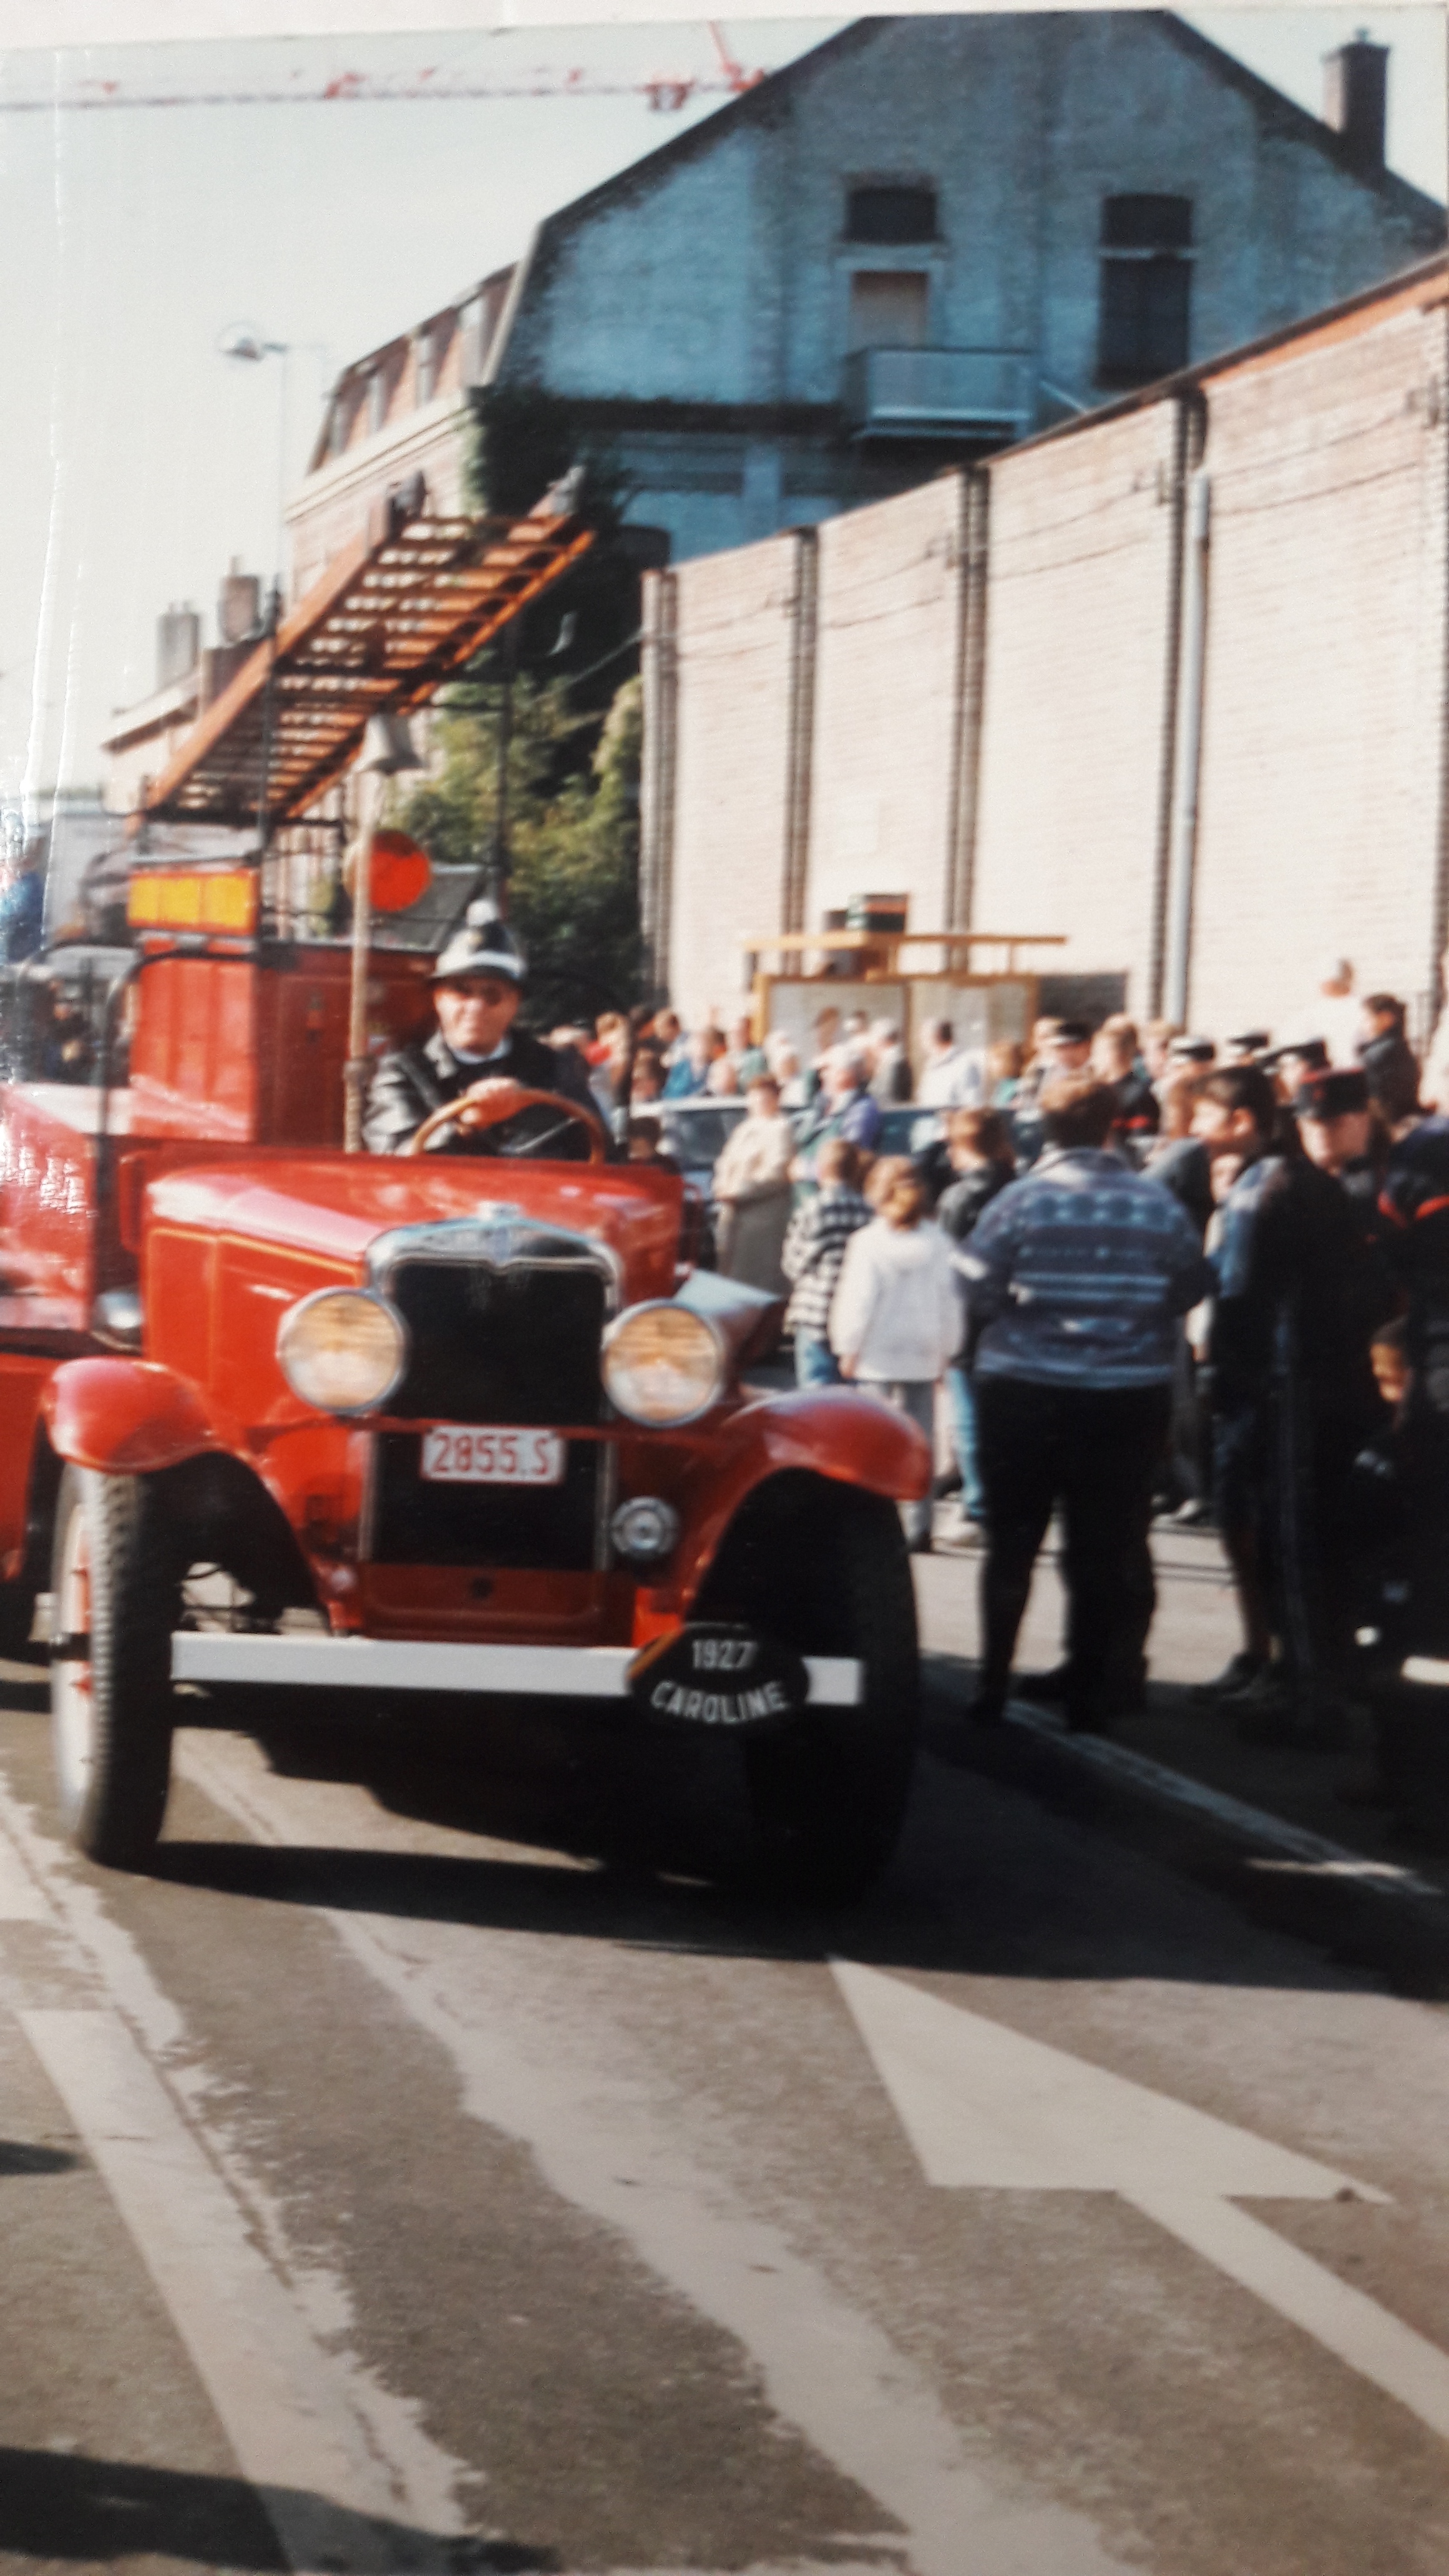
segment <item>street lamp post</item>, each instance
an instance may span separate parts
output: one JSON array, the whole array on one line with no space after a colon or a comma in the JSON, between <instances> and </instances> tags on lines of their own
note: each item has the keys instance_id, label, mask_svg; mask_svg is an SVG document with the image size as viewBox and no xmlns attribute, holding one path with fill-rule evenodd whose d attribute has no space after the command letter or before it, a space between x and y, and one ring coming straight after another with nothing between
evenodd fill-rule
<instances>
[{"instance_id":1,"label":"street lamp post","mask_svg":"<svg viewBox=\"0 0 1449 2576\"><path fill-rule=\"evenodd\" d=\"M490 893L501 918L507 915L511 858L509 838L509 765L512 737L513 695L517 672L517 621L510 621L503 632L501 680L495 743L495 806L490 864Z\"/></svg>"},{"instance_id":2,"label":"street lamp post","mask_svg":"<svg viewBox=\"0 0 1449 2576\"><path fill-rule=\"evenodd\" d=\"M277 466L277 576L280 583L284 576L286 480L290 374L290 357L302 348L321 352L324 344L318 342L286 343L267 338L251 325L238 322L222 333L216 343L217 353L236 365L259 365L272 355L281 359L280 374Z\"/></svg>"},{"instance_id":3,"label":"street lamp post","mask_svg":"<svg viewBox=\"0 0 1449 2576\"><path fill-rule=\"evenodd\" d=\"M223 332L216 342L217 353L235 365L259 365L272 356L280 358L277 463L275 568L269 595L265 632L270 645L271 665L263 711L262 772L257 822L261 860L265 863L271 834L268 804L275 666L286 584L286 541L285 516L289 403L289 361L296 348L322 349L322 343L285 343L268 338L250 324L236 323ZM291 916L287 866L283 864L278 902L279 916L284 925Z\"/></svg>"},{"instance_id":4,"label":"street lamp post","mask_svg":"<svg viewBox=\"0 0 1449 2576\"><path fill-rule=\"evenodd\" d=\"M352 1155L361 1151L366 1088L370 1069L367 1045L367 997L372 919L372 871L375 840L387 779L422 766L404 718L376 715L369 720L354 770L359 782L359 827L354 870L348 1053L344 1078L344 1151Z\"/></svg>"}]
</instances>

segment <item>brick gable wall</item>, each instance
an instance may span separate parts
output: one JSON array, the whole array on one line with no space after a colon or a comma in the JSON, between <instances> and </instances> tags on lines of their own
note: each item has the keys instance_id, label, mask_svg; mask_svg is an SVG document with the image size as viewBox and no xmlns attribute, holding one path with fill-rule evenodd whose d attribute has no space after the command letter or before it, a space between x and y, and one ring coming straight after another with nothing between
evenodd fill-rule
<instances>
[{"instance_id":1,"label":"brick gable wall","mask_svg":"<svg viewBox=\"0 0 1449 2576\"><path fill-rule=\"evenodd\" d=\"M1185 614L1180 582L1185 402L1210 503L1200 775L1188 988L1189 1018L1214 1033L1259 1020L1282 1032L1310 1018L1327 960L1350 957L1362 991L1383 985L1409 998L1423 1027L1443 938L1449 328L1442 269L1376 307L1204 375L1197 385L991 461L982 703L970 927L1065 935L1054 970L1126 977L1129 1006L1140 1015L1160 1005L1171 793L1182 843L1183 690L1169 687ZM909 891L912 928L946 926L961 689L960 475L831 522L821 530L805 926L864 892ZM686 1011L742 990L737 934L780 922L786 822L792 538L682 567L679 579L679 774L674 837L675 937L669 980Z\"/></svg>"}]
</instances>

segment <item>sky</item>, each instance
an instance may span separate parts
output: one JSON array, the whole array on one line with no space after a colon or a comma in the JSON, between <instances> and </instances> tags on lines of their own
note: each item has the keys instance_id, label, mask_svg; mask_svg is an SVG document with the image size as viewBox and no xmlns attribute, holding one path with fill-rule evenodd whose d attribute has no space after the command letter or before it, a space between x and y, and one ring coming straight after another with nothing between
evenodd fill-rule
<instances>
[{"instance_id":1,"label":"sky","mask_svg":"<svg viewBox=\"0 0 1449 2576\"><path fill-rule=\"evenodd\" d=\"M339 368L518 254L537 220L722 103L700 91L674 114L651 109L642 84L720 74L707 27L682 22L383 37L372 35L0 51L0 225L9 248L0 281L0 326L10 362L0 385L0 799L95 783L109 716L153 687L156 616L172 601L197 605L213 641L216 584L233 556L266 575L279 567L278 484L295 485L316 432L324 390ZM1437 195L1445 194L1444 18L1440 10L1237 9L1186 12L1202 30L1315 111L1322 102L1322 55L1362 26L1392 46L1389 156L1394 167ZM841 22L816 19L726 21L724 38L747 67L775 69ZM441 101L295 103L344 72L378 85L452 90ZM289 351L251 367L222 357L217 342L239 322ZM456 92L560 81L584 73L577 95L464 98ZM76 104L105 95L175 99L166 107ZM285 104L233 103L281 92Z\"/></svg>"}]
</instances>

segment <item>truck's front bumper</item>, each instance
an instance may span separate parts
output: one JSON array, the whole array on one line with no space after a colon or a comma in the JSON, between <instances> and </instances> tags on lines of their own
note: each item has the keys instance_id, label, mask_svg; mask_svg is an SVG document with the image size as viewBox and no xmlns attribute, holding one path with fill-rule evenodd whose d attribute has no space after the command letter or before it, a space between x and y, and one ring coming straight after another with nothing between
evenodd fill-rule
<instances>
[{"instance_id":1,"label":"truck's front bumper","mask_svg":"<svg viewBox=\"0 0 1449 2576\"><path fill-rule=\"evenodd\" d=\"M629 1673L637 1651L631 1648L435 1642L310 1635L260 1635L189 1629L172 1634L172 1678L179 1682L380 1690L398 1690L621 1701L629 1699ZM858 1705L862 1693L862 1665L849 1657L805 1657L812 1705L841 1707Z\"/></svg>"}]
</instances>

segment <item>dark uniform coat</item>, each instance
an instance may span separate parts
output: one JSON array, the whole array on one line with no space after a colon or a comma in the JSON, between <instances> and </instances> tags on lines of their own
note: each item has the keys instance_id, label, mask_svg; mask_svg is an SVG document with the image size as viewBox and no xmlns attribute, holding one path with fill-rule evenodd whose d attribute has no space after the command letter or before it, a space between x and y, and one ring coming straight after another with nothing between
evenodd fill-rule
<instances>
[{"instance_id":1,"label":"dark uniform coat","mask_svg":"<svg viewBox=\"0 0 1449 2576\"><path fill-rule=\"evenodd\" d=\"M582 1060L573 1049L556 1050L515 1025L497 1055L466 1062L456 1058L439 1031L424 1041L392 1051L381 1059L370 1084L363 1124L364 1143L369 1151L386 1155L400 1152L433 1110L462 1097L479 1079L506 1078L532 1089L556 1092L587 1111L597 1123L600 1115ZM494 1150L487 1130L469 1132L459 1127L443 1130L426 1150L487 1154Z\"/></svg>"}]
</instances>

